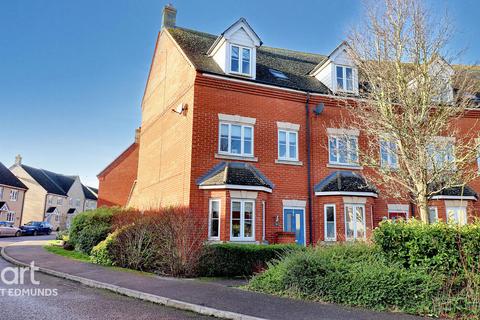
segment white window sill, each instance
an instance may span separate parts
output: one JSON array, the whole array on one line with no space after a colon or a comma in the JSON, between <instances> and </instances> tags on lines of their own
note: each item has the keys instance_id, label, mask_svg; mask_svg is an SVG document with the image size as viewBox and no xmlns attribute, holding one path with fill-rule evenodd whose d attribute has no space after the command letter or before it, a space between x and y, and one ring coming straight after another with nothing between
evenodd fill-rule
<instances>
[{"instance_id":1,"label":"white window sill","mask_svg":"<svg viewBox=\"0 0 480 320\"><path fill-rule=\"evenodd\" d=\"M230 243L246 244L258 244L258 242L253 239L229 239L231 240L227 242Z\"/></svg>"},{"instance_id":2,"label":"white window sill","mask_svg":"<svg viewBox=\"0 0 480 320\"><path fill-rule=\"evenodd\" d=\"M329 168L346 169L358 170L362 170L363 168L362 166L356 165L348 165L336 164L332 164L328 163L326 166Z\"/></svg>"},{"instance_id":3,"label":"white window sill","mask_svg":"<svg viewBox=\"0 0 480 320\"><path fill-rule=\"evenodd\" d=\"M216 153L215 156L216 159L238 160L239 160L255 162L258 162L258 158L251 156L232 155L228 154L220 154Z\"/></svg>"},{"instance_id":4,"label":"white window sill","mask_svg":"<svg viewBox=\"0 0 480 320\"><path fill-rule=\"evenodd\" d=\"M224 243L218 238L209 238L207 241L207 243L212 244Z\"/></svg>"},{"instance_id":5,"label":"white window sill","mask_svg":"<svg viewBox=\"0 0 480 320\"><path fill-rule=\"evenodd\" d=\"M295 165L296 166L303 166L303 162L296 160L290 160L280 159L276 159L275 162L277 164Z\"/></svg>"}]
</instances>

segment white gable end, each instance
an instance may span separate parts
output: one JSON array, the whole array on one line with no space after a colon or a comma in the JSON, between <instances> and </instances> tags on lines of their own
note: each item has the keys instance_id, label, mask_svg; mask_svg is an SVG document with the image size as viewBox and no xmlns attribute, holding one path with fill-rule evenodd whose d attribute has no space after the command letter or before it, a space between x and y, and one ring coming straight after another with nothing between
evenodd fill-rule
<instances>
[{"instance_id":1,"label":"white gable end","mask_svg":"<svg viewBox=\"0 0 480 320\"><path fill-rule=\"evenodd\" d=\"M229 42L249 47L253 47L255 46L255 42L245 30L243 27L233 33L229 38Z\"/></svg>"}]
</instances>

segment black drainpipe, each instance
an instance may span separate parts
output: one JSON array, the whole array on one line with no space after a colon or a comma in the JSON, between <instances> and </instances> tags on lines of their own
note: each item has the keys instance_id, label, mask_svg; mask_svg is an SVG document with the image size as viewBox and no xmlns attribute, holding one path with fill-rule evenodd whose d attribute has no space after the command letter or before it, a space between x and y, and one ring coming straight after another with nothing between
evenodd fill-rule
<instances>
[{"instance_id":1,"label":"black drainpipe","mask_svg":"<svg viewBox=\"0 0 480 320\"><path fill-rule=\"evenodd\" d=\"M310 95L309 91L307 92L305 108L306 116L306 136L307 158L307 178L308 202L309 236L309 244L311 245L313 241L313 216L312 201L311 178L311 157L310 134L309 108Z\"/></svg>"}]
</instances>

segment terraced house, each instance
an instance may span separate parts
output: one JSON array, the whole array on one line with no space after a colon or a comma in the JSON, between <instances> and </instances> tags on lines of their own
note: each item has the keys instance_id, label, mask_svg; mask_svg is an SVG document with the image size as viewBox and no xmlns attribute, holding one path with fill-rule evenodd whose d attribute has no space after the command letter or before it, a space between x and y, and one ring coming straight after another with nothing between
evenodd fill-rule
<instances>
[{"instance_id":1,"label":"terraced house","mask_svg":"<svg viewBox=\"0 0 480 320\"><path fill-rule=\"evenodd\" d=\"M378 187L366 184L364 170L358 163L358 149L366 143L362 131L338 127L338 119L346 114L339 102L346 93L354 100L359 93L358 71L346 52L348 44L342 43L327 55L321 55L267 47L245 19L240 19L217 36L175 26L176 9L168 5L164 11L163 26L158 38L142 103L142 116L137 179L129 204L142 209L160 206L185 205L205 220L205 237L213 241L252 242L257 243L283 241L294 233L298 244L366 238L383 218L415 216L415 209L410 203L386 198ZM431 200L431 219L453 219L462 224L478 215L479 206L475 190L480 190L480 183L476 181L463 191L454 189ZM461 122L462 128L476 127L480 112L472 110ZM379 153L385 161L395 162L395 156L381 151L379 145Z\"/></svg>"},{"instance_id":2,"label":"terraced house","mask_svg":"<svg viewBox=\"0 0 480 320\"><path fill-rule=\"evenodd\" d=\"M52 225L54 229L64 229L68 227L75 214L88 210L96 209L97 203L97 190L86 186L82 184L78 176L69 176L38 168L36 168L23 164L21 156L17 156L15 163L10 169L13 174L28 187L29 191L25 198L25 204L20 225L32 221L47 221Z\"/></svg>"}]
</instances>

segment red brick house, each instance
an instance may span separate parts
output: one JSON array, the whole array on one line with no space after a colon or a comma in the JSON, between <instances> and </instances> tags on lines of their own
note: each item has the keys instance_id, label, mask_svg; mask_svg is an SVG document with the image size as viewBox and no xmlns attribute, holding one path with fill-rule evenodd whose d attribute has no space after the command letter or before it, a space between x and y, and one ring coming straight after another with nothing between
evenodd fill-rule
<instances>
[{"instance_id":1,"label":"red brick house","mask_svg":"<svg viewBox=\"0 0 480 320\"><path fill-rule=\"evenodd\" d=\"M130 197L132 190L137 178L138 162L139 149L138 136L141 129L137 129L135 139L135 141L104 169L96 176L99 180L98 203L98 207L105 206L109 207L114 206L126 206Z\"/></svg>"},{"instance_id":2,"label":"red brick house","mask_svg":"<svg viewBox=\"0 0 480 320\"><path fill-rule=\"evenodd\" d=\"M129 205L142 209L172 205L185 205L205 220L205 237L213 241L272 243L284 232L295 232L297 242L303 244L350 239L365 239L382 219L415 216L415 209L408 203L384 198L378 188L367 184L363 175L368 174L358 163L358 149L366 143L361 131L338 128L338 118L347 115L337 96L348 93L354 97L359 91L357 70L346 53L346 44L342 43L328 56L293 51L265 46L245 19L240 19L218 36L175 26L176 9L166 6L162 29L159 34L142 103L142 129L140 140L137 181ZM461 194L458 189L436 197L431 208L432 219L447 219L447 210L451 219L463 222L479 214L476 190L480 190L480 184L475 182ZM479 111L471 111L460 124L466 128L476 125ZM386 154L385 161L395 161L394 156Z\"/></svg>"}]
</instances>

